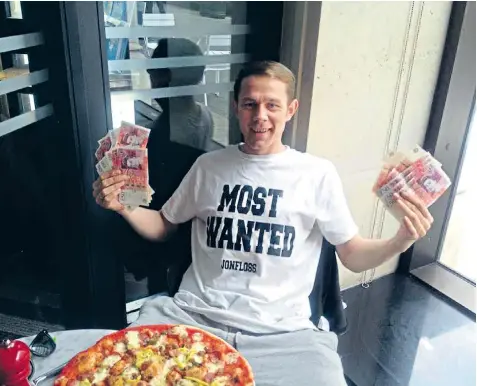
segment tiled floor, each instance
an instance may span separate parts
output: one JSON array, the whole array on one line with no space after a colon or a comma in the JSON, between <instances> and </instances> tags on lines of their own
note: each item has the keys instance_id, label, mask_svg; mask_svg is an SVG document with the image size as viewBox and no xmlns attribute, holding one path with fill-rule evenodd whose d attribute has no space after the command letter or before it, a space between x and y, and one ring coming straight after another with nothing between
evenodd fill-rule
<instances>
[{"instance_id":1,"label":"tiled floor","mask_svg":"<svg viewBox=\"0 0 477 386\"><path fill-rule=\"evenodd\" d=\"M344 292L344 299L348 306L347 312L350 330L340 338L339 349L346 375L357 386L429 386L453 385L464 386L476 385L476 334L475 321L459 311L414 279L398 275L392 275L380 279L372 283L368 290L358 286Z\"/></svg>"}]
</instances>

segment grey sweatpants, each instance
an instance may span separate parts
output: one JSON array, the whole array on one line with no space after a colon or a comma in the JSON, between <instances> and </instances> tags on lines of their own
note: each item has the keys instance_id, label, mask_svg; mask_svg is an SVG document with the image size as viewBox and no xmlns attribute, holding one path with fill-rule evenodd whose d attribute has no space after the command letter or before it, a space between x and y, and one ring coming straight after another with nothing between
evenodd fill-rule
<instances>
[{"instance_id":1,"label":"grey sweatpants","mask_svg":"<svg viewBox=\"0 0 477 386\"><path fill-rule=\"evenodd\" d=\"M186 312L176 305L172 298L165 296L160 296L150 300L143 305L138 320L132 326L152 324L185 324L201 328L223 339L236 348L249 362L253 370L257 386L346 386L341 361L337 353L337 336L333 333L309 329L292 332L259 335L246 332L222 325L195 313Z\"/></svg>"}]
</instances>

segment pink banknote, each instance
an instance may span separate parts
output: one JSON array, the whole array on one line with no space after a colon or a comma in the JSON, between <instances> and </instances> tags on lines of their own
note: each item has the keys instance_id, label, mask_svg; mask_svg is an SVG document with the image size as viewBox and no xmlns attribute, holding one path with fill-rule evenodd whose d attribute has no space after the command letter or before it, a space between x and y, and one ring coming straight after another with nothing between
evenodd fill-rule
<instances>
[{"instance_id":1,"label":"pink banknote","mask_svg":"<svg viewBox=\"0 0 477 386\"><path fill-rule=\"evenodd\" d=\"M139 126L123 122L119 130L117 138L117 142L116 146L121 147L127 147L145 149L147 146L150 130Z\"/></svg>"}]
</instances>

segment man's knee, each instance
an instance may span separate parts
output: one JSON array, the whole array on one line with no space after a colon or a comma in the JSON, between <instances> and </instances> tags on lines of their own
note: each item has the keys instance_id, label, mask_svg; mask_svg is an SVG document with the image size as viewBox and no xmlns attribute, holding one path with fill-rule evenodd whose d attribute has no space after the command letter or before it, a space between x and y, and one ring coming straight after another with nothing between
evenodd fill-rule
<instances>
[{"instance_id":1,"label":"man's knee","mask_svg":"<svg viewBox=\"0 0 477 386\"><path fill-rule=\"evenodd\" d=\"M238 339L238 348L249 361L256 374L257 386L267 385L285 384L305 386L309 385L332 386L346 386L341 360L337 352L338 339L335 333L312 330L305 330L272 336L250 337L245 336Z\"/></svg>"}]
</instances>

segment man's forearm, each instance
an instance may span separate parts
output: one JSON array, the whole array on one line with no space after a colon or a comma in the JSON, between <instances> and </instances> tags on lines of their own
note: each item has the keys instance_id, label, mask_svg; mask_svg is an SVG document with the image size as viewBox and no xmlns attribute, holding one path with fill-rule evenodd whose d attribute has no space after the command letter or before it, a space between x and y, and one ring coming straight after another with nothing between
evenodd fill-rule
<instances>
[{"instance_id":1,"label":"man's forearm","mask_svg":"<svg viewBox=\"0 0 477 386\"><path fill-rule=\"evenodd\" d=\"M124 210L120 213L133 228L138 233L145 238L154 241L162 241L166 239L173 230L175 230L176 226L168 222L159 211L139 207L131 211Z\"/></svg>"},{"instance_id":2,"label":"man's forearm","mask_svg":"<svg viewBox=\"0 0 477 386\"><path fill-rule=\"evenodd\" d=\"M390 259L403 252L413 244L406 245L394 238L385 240L366 239L358 236L347 243L337 247L338 254L344 266L354 272L361 272L378 267Z\"/></svg>"}]
</instances>

